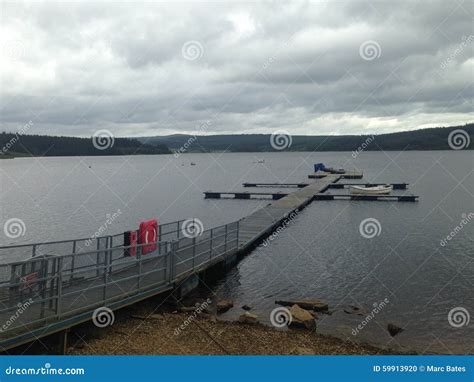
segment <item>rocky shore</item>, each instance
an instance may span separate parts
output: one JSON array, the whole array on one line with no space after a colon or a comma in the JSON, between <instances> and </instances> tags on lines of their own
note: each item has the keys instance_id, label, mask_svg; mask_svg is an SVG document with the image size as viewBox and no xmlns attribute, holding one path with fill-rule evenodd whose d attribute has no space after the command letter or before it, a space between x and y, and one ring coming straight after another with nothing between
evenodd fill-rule
<instances>
[{"instance_id":1,"label":"rocky shore","mask_svg":"<svg viewBox=\"0 0 474 382\"><path fill-rule=\"evenodd\" d=\"M68 354L77 355L138 355L143 354L168 355L223 355L227 354L238 355L320 355L343 354L395 354L372 346L358 344L323 335L317 333L314 326L303 324L281 329L263 325L249 312L244 312L238 322L220 321L216 315L208 312L205 303L197 311L196 307L158 312L146 306L119 312L113 324L104 328L89 328L86 334L72 336ZM219 308L225 310L224 304ZM295 309L297 314L302 314Z\"/></svg>"}]
</instances>

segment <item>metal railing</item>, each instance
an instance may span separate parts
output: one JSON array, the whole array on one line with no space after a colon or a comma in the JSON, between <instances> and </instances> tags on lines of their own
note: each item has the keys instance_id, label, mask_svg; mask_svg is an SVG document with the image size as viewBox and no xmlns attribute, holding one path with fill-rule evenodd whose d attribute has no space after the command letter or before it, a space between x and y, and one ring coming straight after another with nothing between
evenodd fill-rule
<instances>
[{"instance_id":1,"label":"metal railing","mask_svg":"<svg viewBox=\"0 0 474 382\"><path fill-rule=\"evenodd\" d=\"M14 245L0 246L0 263L7 263L9 259L22 260L41 255L61 254L63 253L72 254L89 252L95 249L99 250L101 249L124 246L123 232L119 234L107 235L96 237L92 236L87 238L72 239L66 240L42 242L38 243ZM183 236L181 232L184 220L180 220L173 222L160 224L158 230L158 241L172 241L178 239Z\"/></svg>"},{"instance_id":2,"label":"metal railing","mask_svg":"<svg viewBox=\"0 0 474 382\"><path fill-rule=\"evenodd\" d=\"M204 269L238 249L239 221L208 230L195 237L179 237L180 222L171 223L177 229L170 229L162 234L169 237L176 236L173 240L155 242L156 248L145 254L144 247L151 244L144 244L133 246L136 251L136 256L129 256L132 246L123 246L111 236L107 237L106 244L89 251L71 253L38 255L24 260L0 265L0 342L41 327L52 322L58 322L82 313L90 312L95 308L126 299L145 291L172 288L176 282Z\"/></svg>"}]
</instances>

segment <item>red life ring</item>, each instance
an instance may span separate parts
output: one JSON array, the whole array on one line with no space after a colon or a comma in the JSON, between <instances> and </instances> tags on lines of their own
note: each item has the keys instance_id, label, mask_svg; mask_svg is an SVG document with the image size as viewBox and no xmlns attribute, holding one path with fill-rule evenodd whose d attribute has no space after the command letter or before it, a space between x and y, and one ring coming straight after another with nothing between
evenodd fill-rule
<instances>
[{"instance_id":1,"label":"red life ring","mask_svg":"<svg viewBox=\"0 0 474 382\"><path fill-rule=\"evenodd\" d=\"M158 239L158 223L156 219L152 219L147 221L141 222L139 228L139 244L142 244L141 251L142 254L146 254L155 251L158 247L157 243Z\"/></svg>"}]
</instances>

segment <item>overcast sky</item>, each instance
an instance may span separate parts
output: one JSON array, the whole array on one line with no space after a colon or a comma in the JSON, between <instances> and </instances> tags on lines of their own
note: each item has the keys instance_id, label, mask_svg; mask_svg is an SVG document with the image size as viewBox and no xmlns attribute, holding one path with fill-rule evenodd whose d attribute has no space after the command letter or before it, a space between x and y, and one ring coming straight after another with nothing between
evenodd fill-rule
<instances>
[{"instance_id":1,"label":"overcast sky","mask_svg":"<svg viewBox=\"0 0 474 382\"><path fill-rule=\"evenodd\" d=\"M2 3L1 48L1 130L14 131L31 120L33 125L28 132L53 134L89 136L99 129L107 129L117 136L142 136L181 133L269 133L283 129L292 134L358 134L391 132L434 126L454 125L474 121L473 95L474 1L411 1L293 2L280 1L255 3L109 2L65 3Z\"/></svg>"}]
</instances>

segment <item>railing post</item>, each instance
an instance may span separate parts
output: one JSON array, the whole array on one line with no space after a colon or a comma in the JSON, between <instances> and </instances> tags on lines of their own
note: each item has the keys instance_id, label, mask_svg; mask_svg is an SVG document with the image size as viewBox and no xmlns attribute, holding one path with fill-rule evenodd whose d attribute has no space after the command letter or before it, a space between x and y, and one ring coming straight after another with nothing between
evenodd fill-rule
<instances>
[{"instance_id":1,"label":"railing post","mask_svg":"<svg viewBox=\"0 0 474 382\"><path fill-rule=\"evenodd\" d=\"M104 305L107 298L107 289L108 279L109 259L109 254L107 251L105 255L104 268L103 276L104 282L103 295L103 299ZM99 272L99 264L97 264L97 268Z\"/></svg>"},{"instance_id":2,"label":"railing post","mask_svg":"<svg viewBox=\"0 0 474 382\"><path fill-rule=\"evenodd\" d=\"M177 242L174 241L170 243L171 245L171 251L170 251L168 256L170 256L170 262L169 260L170 268L169 273L170 277L169 278L169 282L172 283L174 279L176 272L175 265L176 267L176 258Z\"/></svg>"},{"instance_id":3,"label":"railing post","mask_svg":"<svg viewBox=\"0 0 474 382\"><path fill-rule=\"evenodd\" d=\"M193 257L192 265L193 267L193 273L195 268L195 263L196 247L196 237L193 237L193 253L192 251Z\"/></svg>"},{"instance_id":4,"label":"railing post","mask_svg":"<svg viewBox=\"0 0 474 382\"><path fill-rule=\"evenodd\" d=\"M167 259L167 269L168 283L171 283L172 279L172 266L173 268L172 259L172 248L171 246L167 241L166 245L167 255L166 253Z\"/></svg>"},{"instance_id":5,"label":"railing post","mask_svg":"<svg viewBox=\"0 0 474 382\"><path fill-rule=\"evenodd\" d=\"M62 296L62 288L63 280L62 276L63 264L63 257L61 256L59 257L58 266L58 271L57 280L58 284L57 289L57 298L56 311L57 319L59 320L61 319L62 307L62 300L61 302Z\"/></svg>"},{"instance_id":6,"label":"railing post","mask_svg":"<svg viewBox=\"0 0 474 382\"><path fill-rule=\"evenodd\" d=\"M47 274L48 260L44 255L40 262L41 266L41 269L40 276L42 280L41 283L41 299L43 300L41 303L41 307L40 318L43 319L45 314L45 301L46 297L47 279Z\"/></svg>"},{"instance_id":7,"label":"railing post","mask_svg":"<svg viewBox=\"0 0 474 382\"><path fill-rule=\"evenodd\" d=\"M226 223L225 228L225 233L224 237L225 235L224 251L224 256L227 252L227 238L228 232L227 234L228 229L228 225Z\"/></svg>"},{"instance_id":8,"label":"railing post","mask_svg":"<svg viewBox=\"0 0 474 382\"><path fill-rule=\"evenodd\" d=\"M240 220L237 221L236 239L236 249L240 248L239 247L239 240L240 224Z\"/></svg>"},{"instance_id":9,"label":"railing post","mask_svg":"<svg viewBox=\"0 0 474 382\"><path fill-rule=\"evenodd\" d=\"M73 246L72 251L73 255L71 259L71 277L70 275L71 282L74 277L73 275L74 275L75 260L76 248L76 240L73 241Z\"/></svg>"},{"instance_id":10,"label":"railing post","mask_svg":"<svg viewBox=\"0 0 474 382\"><path fill-rule=\"evenodd\" d=\"M137 286L137 293L140 289L141 269L142 265L142 248L140 245L137 249L136 258L138 262L138 267Z\"/></svg>"},{"instance_id":11,"label":"railing post","mask_svg":"<svg viewBox=\"0 0 474 382\"><path fill-rule=\"evenodd\" d=\"M210 232L210 253L209 258L211 261L212 257L213 241L213 229L211 229Z\"/></svg>"},{"instance_id":12,"label":"railing post","mask_svg":"<svg viewBox=\"0 0 474 382\"><path fill-rule=\"evenodd\" d=\"M58 264L58 258L54 257L52 261L52 268L50 286L49 288L50 290L49 294L48 309L53 310L54 304L54 294L57 287L57 282L56 271ZM49 268L49 262L48 264L48 270Z\"/></svg>"},{"instance_id":13,"label":"railing post","mask_svg":"<svg viewBox=\"0 0 474 382\"><path fill-rule=\"evenodd\" d=\"M113 238L110 234L106 239L106 246L105 244L106 249L105 256L107 256L109 252L110 254L110 265L107 269L108 273L112 273L112 268L111 270L112 262L112 256L113 258L112 252L113 242Z\"/></svg>"},{"instance_id":14,"label":"railing post","mask_svg":"<svg viewBox=\"0 0 474 382\"><path fill-rule=\"evenodd\" d=\"M97 242L96 247L97 251L96 260L97 268L97 272L96 274L98 278L100 274L99 263L100 265L100 238L97 238L96 241Z\"/></svg>"},{"instance_id":15,"label":"railing post","mask_svg":"<svg viewBox=\"0 0 474 382\"><path fill-rule=\"evenodd\" d=\"M36 245L37 244L33 245L32 250L32 257L35 257L36 255Z\"/></svg>"},{"instance_id":16,"label":"railing post","mask_svg":"<svg viewBox=\"0 0 474 382\"><path fill-rule=\"evenodd\" d=\"M158 244L159 242L160 244L162 240L161 235L162 237L162 227L160 224L158 227L158 240L157 238ZM162 252L162 248L161 244L158 245L158 253L160 256Z\"/></svg>"}]
</instances>

